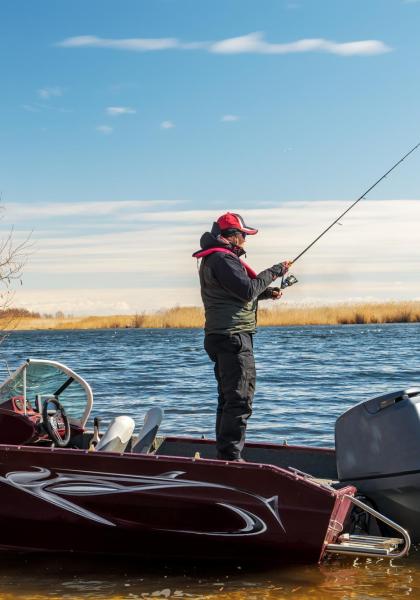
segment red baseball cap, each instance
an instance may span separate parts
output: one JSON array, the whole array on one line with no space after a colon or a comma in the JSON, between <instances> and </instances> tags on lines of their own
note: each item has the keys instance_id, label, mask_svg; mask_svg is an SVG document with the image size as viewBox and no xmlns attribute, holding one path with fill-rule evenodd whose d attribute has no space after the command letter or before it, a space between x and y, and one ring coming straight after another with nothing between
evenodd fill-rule
<instances>
[{"instance_id":1,"label":"red baseball cap","mask_svg":"<svg viewBox=\"0 0 420 600\"><path fill-rule=\"evenodd\" d=\"M248 235L255 235L259 230L245 225L244 221L240 215L236 213L231 213L227 212L229 213L224 214L218 218L217 223L219 226L221 231L230 230L237 230L244 233Z\"/></svg>"}]
</instances>

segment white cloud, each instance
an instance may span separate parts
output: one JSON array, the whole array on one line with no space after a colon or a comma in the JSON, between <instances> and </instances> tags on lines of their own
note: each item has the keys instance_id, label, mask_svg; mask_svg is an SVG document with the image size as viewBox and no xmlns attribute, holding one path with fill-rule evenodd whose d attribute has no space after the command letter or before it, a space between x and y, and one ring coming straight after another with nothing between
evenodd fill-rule
<instances>
[{"instance_id":1,"label":"white cloud","mask_svg":"<svg viewBox=\"0 0 420 600\"><path fill-rule=\"evenodd\" d=\"M258 53L262 52L263 47L267 47L267 43L263 41L263 34L258 32L226 39L213 43L210 47L210 52L225 54L248 53L253 52Z\"/></svg>"},{"instance_id":2,"label":"white cloud","mask_svg":"<svg viewBox=\"0 0 420 600\"><path fill-rule=\"evenodd\" d=\"M125 214L129 220L136 214L147 209L158 209L164 207L168 208L179 203L178 201L170 200L122 200L118 201L84 202L70 202L64 203L60 202L48 203L27 204L13 203L5 203L5 212L10 222L17 223L39 217L43 219L50 219L74 217L112 217L112 223L119 219L124 219Z\"/></svg>"},{"instance_id":3,"label":"white cloud","mask_svg":"<svg viewBox=\"0 0 420 600\"><path fill-rule=\"evenodd\" d=\"M171 129L175 127L175 125L172 121L166 120L168 121L162 121L160 125L161 129Z\"/></svg>"},{"instance_id":4,"label":"white cloud","mask_svg":"<svg viewBox=\"0 0 420 600\"><path fill-rule=\"evenodd\" d=\"M66 39L58 43L58 46L65 47L90 47L107 48L123 50L142 51L152 51L178 48L180 44L177 39L171 38L157 38L159 39L147 38L117 39L109 39L99 38L95 36L79 36Z\"/></svg>"},{"instance_id":5,"label":"white cloud","mask_svg":"<svg viewBox=\"0 0 420 600\"><path fill-rule=\"evenodd\" d=\"M70 109L54 106L53 104L43 103L37 102L39 103L27 104L22 105L23 110L30 112L35 112L50 111L62 113L69 113L74 112Z\"/></svg>"},{"instance_id":6,"label":"white cloud","mask_svg":"<svg viewBox=\"0 0 420 600\"><path fill-rule=\"evenodd\" d=\"M136 114L136 110L130 107L115 106L111 106L106 108L106 113L111 116L118 116L128 114Z\"/></svg>"},{"instance_id":7,"label":"white cloud","mask_svg":"<svg viewBox=\"0 0 420 600\"><path fill-rule=\"evenodd\" d=\"M224 122L235 122L240 120L240 117L236 115L229 114L227 115L222 116L221 121Z\"/></svg>"},{"instance_id":8,"label":"white cloud","mask_svg":"<svg viewBox=\"0 0 420 600\"><path fill-rule=\"evenodd\" d=\"M94 289L90 288L51 290L26 290L22 289L17 290L14 300L14 304L36 312L51 314L61 311L66 314L85 315L133 314L143 311L153 311L164 308L169 308L175 305L198 305L200 301L199 290L196 285L189 288L168 287L160 288L157 294L156 288L124 288L116 289L102 288Z\"/></svg>"},{"instance_id":9,"label":"white cloud","mask_svg":"<svg viewBox=\"0 0 420 600\"><path fill-rule=\"evenodd\" d=\"M7 204L5 214L16 226L16 234L24 238L24 229L33 229L34 250L25 267L23 287L18 290L19 304L43 312L97 313L134 312L140 310L151 310L178 304L200 304L196 262L190 254L198 248L201 235L223 211L205 210L183 210L169 201L133 201L21 204ZM342 221L342 226L335 226L292 268L300 283L287 292L286 299L293 303L335 302L358 298L362 300L411 299L420 298L420 245L412 242L418 238L418 223L420 219L420 200L363 200ZM258 271L287 258L293 259L330 223L349 206L350 201L304 201L283 203L271 208L256 207L252 209L230 206L225 209L242 214L248 224L260 228L257 236L247 238L247 262Z\"/></svg>"},{"instance_id":10,"label":"white cloud","mask_svg":"<svg viewBox=\"0 0 420 600\"><path fill-rule=\"evenodd\" d=\"M370 40L342 43L338 43L320 38L308 39L303 39L289 43L272 43L266 42L262 32L255 32L243 36L227 39L214 43L210 47L210 51L215 53L224 54L256 53L263 54L281 54L315 52L323 52L345 56L356 55L366 55L381 54L392 50L387 45L380 41L374 40Z\"/></svg>"},{"instance_id":11,"label":"white cloud","mask_svg":"<svg viewBox=\"0 0 420 600\"><path fill-rule=\"evenodd\" d=\"M107 125L100 125L96 127L96 129L97 131L105 135L108 135L112 133L113 132L113 128Z\"/></svg>"},{"instance_id":12,"label":"white cloud","mask_svg":"<svg viewBox=\"0 0 420 600\"><path fill-rule=\"evenodd\" d=\"M28 112L39 112L40 110L41 109L37 106L25 104L23 105L22 106L23 110L27 111Z\"/></svg>"},{"instance_id":13,"label":"white cloud","mask_svg":"<svg viewBox=\"0 0 420 600\"><path fill-rule=\"evenodd\" d=\"M49 99L52 97L59 97L63 95L63 91L60 87L56 86L52 87L46 87L42 88L37 91L39 97L43 99Z\"/></svg>"},{"instance_id":14,"label":"white cloud","mask_svg":"<svg viewBox=\"0 0 420 600\"><path fill-rule=\"evenodd\" d=\"M344 56L363 55L374 55L386 53L393 49L380 40L364 40L339 43L321 38L303 39L288 43L271 43L266 41L263 32L254 32L246 35L210 42L193 42L185 43L175 38L143 38L121 39L109 39L92 36L81 36L68 38L59 42L58 46L71 48L80 47L93 47L135 51L180 50L195 50L200 49L219 54L237 54L246 53L269 54L283 54L313 52L322 52Z\"/></svg>"},{"instance_id":15,"label":"white cloud","mask_svg":"<svg viewBox=\"0 0 420 600\"><path fill-rule=\"evenodd\" d=\"M325 40L320 40L320 45L319 50L333 54L345 56L364 55L377 55L390 52L393 49L380 41L374 40L358 41L338 44L340 43L329 42Z\"/></svg>"}]
</instances>

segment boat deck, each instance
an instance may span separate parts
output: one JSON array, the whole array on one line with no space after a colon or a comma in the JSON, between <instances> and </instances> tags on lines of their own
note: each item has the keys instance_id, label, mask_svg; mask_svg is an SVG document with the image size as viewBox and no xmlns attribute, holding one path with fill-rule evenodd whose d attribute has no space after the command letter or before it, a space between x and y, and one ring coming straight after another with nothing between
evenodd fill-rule
<instances>
[{"instance_id":1,"label":"boat deck","mask_svg":"<svg viewBox=\"0 0 420 600\"><path fill-rule=\"evenodd\" d=\"M309 475L318 480L319 483L338 484L338 480L334 449L300 447L296 446L263 444L264 443L247 443L243 453L244 459L248 462L270 464L283 468L292 468ZM193 457L199 452L200 458L211 459L216 459L216 446L213 440L186 438L175 438L168 437L162 439L155 453L159 455Z\"/></svg>"}]
</instances>

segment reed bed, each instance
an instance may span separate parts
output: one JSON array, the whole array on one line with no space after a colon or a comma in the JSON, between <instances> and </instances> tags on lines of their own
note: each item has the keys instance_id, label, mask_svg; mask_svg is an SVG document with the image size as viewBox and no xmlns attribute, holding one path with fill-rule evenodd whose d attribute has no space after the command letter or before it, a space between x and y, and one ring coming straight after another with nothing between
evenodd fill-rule
<instances>
[{"instance_id":1,"label":"reed bed","mask_svg":"<svg viewBox=\"0 0 420 600\"><path fill-rule=\"evenodd\" d=\"M264 309L259 311L259 325L266 326L318 325L337 325L356 324L395 323L420 322L420 301L408 301L406 302L364 303L352 304L341 304L326 306L306 306L294 307L286 305L277 307L272 310Z\"/></svg>"},{"instance_id":2,"label":"reed bed","mask_svg":"<svg viewBox=\"0 0 420 600\"><path fill-rule=\"evenodd\" d=\"M258 326L344 325L349 324L414 323L420 321L420 301L408 301L406 302L395 302L348 304L340 304L328 306L294 306L283 303L271 309L263 308L258 311ZM167 310L150 313L143 313L132 315L77 317L17 317L11 325L10 317L0 318L0 330L89 329L152 328L201 328L204 324L204 314L202 308L194 307L176 307Z\"/></svg>"}]
</instances>

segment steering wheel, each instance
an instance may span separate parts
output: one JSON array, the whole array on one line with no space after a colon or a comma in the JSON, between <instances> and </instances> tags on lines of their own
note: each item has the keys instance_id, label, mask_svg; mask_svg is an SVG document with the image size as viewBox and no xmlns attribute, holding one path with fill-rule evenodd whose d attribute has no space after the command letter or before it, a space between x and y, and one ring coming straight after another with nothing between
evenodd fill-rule
<instances>
[{"instance_id":1,"label":"steering wheel","mask_svg":"<svg viewBox=\"0 0 420 600\"><path fill-rule=\"evenodd\" d=\"M68 444L70 437L70 433L71 433L69 420L62 405L57 398L50 398L44 402L42 413L43 423L45 429L51 440L59 447L64 447ZM54 405L56 409L53 414L49 414L48 409L49 405ZM64 433L60 433L63 431L64 429Z\"/></svg>"}]
</instances>

